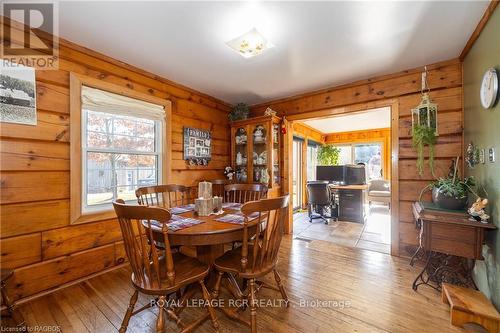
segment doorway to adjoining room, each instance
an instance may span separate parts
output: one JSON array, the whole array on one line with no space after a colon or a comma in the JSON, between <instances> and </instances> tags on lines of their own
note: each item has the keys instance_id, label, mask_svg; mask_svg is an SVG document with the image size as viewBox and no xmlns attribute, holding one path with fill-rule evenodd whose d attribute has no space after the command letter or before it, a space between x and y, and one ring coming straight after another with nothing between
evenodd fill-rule
<instances>
[{"instance_id":1,"label":"doorway to adjoining room","mask_svg":"<svg viewBox=\"0 0 500 333\"><path fill-rule=\"evenodd\" d=\"M293 152L294 236L301 239L328 241L339 245L359 248L391 254L391 190L390 186L391 174L391 107L382 107L355 113L296 121L293 125Z\"/></svg>"}]
</instances>

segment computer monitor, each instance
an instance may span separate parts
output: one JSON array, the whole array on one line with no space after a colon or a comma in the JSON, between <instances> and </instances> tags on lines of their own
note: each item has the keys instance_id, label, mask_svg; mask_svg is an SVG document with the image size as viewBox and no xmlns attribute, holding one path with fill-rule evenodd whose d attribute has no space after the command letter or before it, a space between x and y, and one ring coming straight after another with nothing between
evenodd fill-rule
<instances>
[{"instance_id":1,"label":"computer monitor","mask_svg":"<svg viewBox=\"0 0 500 333\"><path fill-rule=\"evenodd\" d=\"M325 180L331 182L344 182L344 166L317 166L316 169L316 180Z\"/></svg>"},{"instance_id":2,"label":"computer monitor","mask_svg":"<svg viewBox=\"0 0 500 333\"><path fill-rule=\"evenodd\" d=\"M362 185L366 184L366 175L365 166L363 165L345 165L344 168L344 181L346 185Z\"/></svg>"}]
</instances>

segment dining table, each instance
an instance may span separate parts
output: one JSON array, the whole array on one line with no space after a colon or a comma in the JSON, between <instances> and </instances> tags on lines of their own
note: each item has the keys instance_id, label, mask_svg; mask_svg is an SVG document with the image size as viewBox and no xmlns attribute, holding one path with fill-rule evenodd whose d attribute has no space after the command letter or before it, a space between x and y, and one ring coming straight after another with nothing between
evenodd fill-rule
<instances>
[{"instance_id":1,"label":"dining table","mask_svg":"<svg viewBox=\"0 0 500 333\"><path fill-rule=\"evenodd\" d=\"M180 207L175 207L171 208L171 212L180 219L193 219L199 223L177 230L169 228L168 234L170 246L187 246L196 248L196 257L200 261L211 265L216 259L224 254L224 245L243 240L243 216L240 210L242 204L234 203L224 203L222 212L218 214L212 214L208 216L198 216L194 209L183 212L175 212ZM154 240L158 242L163 242L163 233L160 225L151 224ZM249 227L249 235L255 234L255 229L258 225L256 222L253 226ZM249 217L250 224L259 217L257 215ZM223 217L226 217L226 222L217 221Z\"/></svg>"}]
</instances>

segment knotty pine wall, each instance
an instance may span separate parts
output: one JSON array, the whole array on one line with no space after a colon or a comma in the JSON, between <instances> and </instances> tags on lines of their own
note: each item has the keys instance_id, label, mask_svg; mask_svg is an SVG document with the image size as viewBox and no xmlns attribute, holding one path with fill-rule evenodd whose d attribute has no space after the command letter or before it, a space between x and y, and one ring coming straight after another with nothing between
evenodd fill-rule
<instances>
[{"instance_id":1,"label":"knotty pine wall","mask_svg":"<svg viewBox=\"0 0 500 333\"><path fill-rule=\"evenodd\" d=\"M416 153L412 146L410 133L411 129L410 109L419 104L420 98L421 74L423 67L413 69L360 81L349 84L295 96L253 106L252 113L256 115L262 114L269 106L281 116L285 115L290 119L303 119L316 117L328 110L332 110L332 114L350 112L352 106L366 103L367 107L375 102L396 99L399 111L399 167L399 255L410 255L417 244L417 233L415 229L411 208L411 202L418 200L420 191L432 178L427 166L424 176L420 177L416 169ZM428 82L432 90L431 96L434 101L439 104L438 123L440 135L436 147L436 172L438 176L446 174L452 158L462 154L463 148L462 136L463 128L462 81L461 62L457 59L451 60L427 66L429 70Z\"/></svg>"},{"instance_id":2,"label":"knotty pine wall","mask_svg":"<svg viewBox=\"0 0 500 333\"><path fill-rule=\"evenodd\" d=\"M123 262L125 255L121 241L121 234L116 219L76 225L69 225L70 177L69 124L71 115L69 109L69 73L73 72L89 76L148 94L172 100L173 105L172 116L172 178L176 184L195 185L199 180L221 178L223 167L229 164L229 130L227 116L230 106L213 98L68 42L61 40L59 71L36 71L37 110L38 122L37 126L28 126L0 123L0 178L1 184L0 207L1 227L0 231L1 267L15 268L14 278L9 288L14 299L26 297L110 268ZM182 126L189 126L212 130L213 139L213 153L212 160L207 167L198 166L190 167L182 160Z\"/></svg>"}]
</instances>

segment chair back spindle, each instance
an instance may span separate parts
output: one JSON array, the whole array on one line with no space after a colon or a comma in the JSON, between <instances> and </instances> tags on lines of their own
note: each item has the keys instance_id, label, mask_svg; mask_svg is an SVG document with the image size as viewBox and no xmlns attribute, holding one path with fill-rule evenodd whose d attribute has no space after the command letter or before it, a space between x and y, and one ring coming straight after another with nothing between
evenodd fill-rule
<instances>
[{"instance_id":1,"label":"chair back spindle","mask_svg":"<svg viewBox=\"0 0 500 333\"><path fill-rule=\"evenodd\" d=\"M287 213L287 208L289 204L289 194L281 197L270 199L263 199L259 201L248 202L242 206L241 210L245 216L241 263L242 272L252 272L252 273L265 271L273 269L277 261L279 248L284 232L284 225ZM257 223L258 225L254 234L249 234L249 230ZM249 215L259 213L256 219L249 219ZM252 240L253 244L251 247L248 240Z\"/></svg>"},{"instance_id":2,"label":"chair back spindle","mask_svg":"<svg viewBox=\"0 0 500 333\"><path fill-rule=\"evenodd\" d=\"M225 194L224 198L225 202L234 202L243 204L247 202L260 200L266 198L268 190L267 186L262 184L229 184L224 187Z\"/></svg>"},{"instance_id":3,"label":"chair back spindle","mask_svg":"<svg viewBox=\"0 0 500 333\"><path fill-rule=\"evenodd\" d=\"M150 207L130 205L126 205L123 200L117 199L113 204L115 211L117 215L123 238L125 250L134 275L133 278L135 283L151 290L160 289L167 286L161 285L167 281L170 285L174 284L175 276L173 256L170 248L168 236L168 222L171 217L170 212L166 209L158 207ZM165 244L165 251L161 251L155 246L150 246L154 243L152 227L152 223L161 225L161 230ZM147 223L148 229L142 224Z\"/></svg>"},{"instance_id":4,"label":"chair back spindle","mask_svg":"<svg viewBox=\"0 0 500 333\"><path fill-rule=\"evenodd\" d=\"M185 205L190 203L190 188L182 185L170 184L168 185L161 185L144 187L138 188L135 192L139 205L154 206L169 208Z\"/></svg>"}]
</instances>

